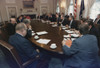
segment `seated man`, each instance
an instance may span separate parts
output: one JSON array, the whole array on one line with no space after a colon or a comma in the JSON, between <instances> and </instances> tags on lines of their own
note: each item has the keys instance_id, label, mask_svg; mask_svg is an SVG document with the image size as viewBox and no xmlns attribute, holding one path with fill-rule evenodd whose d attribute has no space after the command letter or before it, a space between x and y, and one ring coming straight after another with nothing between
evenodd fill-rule
<instances>
[{"instance_id":1,"label":"seated man","mask_svg":"<svg viewBox=\"0 0 100 68\"><path fill-rule=\"evenodd\" d=\"M89 34L94 35L98 38L99 36L99 30L96 29L92 21L90 20L89 20L84 23L89 25Z\"/></svg>"},{"instance_id":2,"label":"seated man","mask_svg":"<svg viewBox=\"0 0 100 68\"><path fill-rule=\"evenodd\" d=\"M69 21L69 28L75 29L79 29L77 27L77 24L72 15L71 17L70 15L69 19L70 23Z\"/></svg>"},{"instance_id":3,"label":"seated man","mask_svg":"<svg viewBox=\"0 0 100 68\"><path fill-rule=\"evenodd\" d=\"M39 53L36 51L32 43L23 37L25 37L27 33L27 28L25 24L23 23L19 23L18 25L17 23L16 30L16 34L10 37L9 39L9 43L16 48L17 51L23 62L25 62L29 60L29 59L33 59L37 56L38 56Z\"/></svg>"},{"instance_id":4,"label":"seated man","mask_svg":"<svg viewBox=\"0 0 100 68\"><path fill-rule=\"evenodd\" d=\"M97 40L95 36L94 35L90 35L88 34L89 30L89 26L86 24L81 24L79 27L80 34L80 38L77 39L73 41L71 46L67 46L66 43L68 41L64 41L62 42L63 46L63 50L66 55L70 57L68 58L66 59L68 60L66 60L63 68L100 68L100 64L98 54L99 49L97 44Z\"/></svg>"},{"instance_id":5,"label":"seated man","mask_svg":"<svg viewBox=\"0 0 100 68\"><path fill-rule=\"evenodd\" d=\"M7 24L7 30L9 35L11 35L15 34L15 28L17 23L15 18L11 18L10 21L11 22Z\"/></svg>"},{"instance_id":6,"label":"seated man","mask_svg":"<svg viewBox=\"0 0 100 68\"><path fill-rule=\"evenodd\" d=\"M61 20L62 18L62 22L61 22L63 26L68 26L69 25L69 21L65 16L65 19L62 15Z\"/></svg>"},{"instance_id":7,"label":"seated man","mask_svg":"<svg viewBox=\"0 0 100 68\"><path fill-rule=\"evenodd\" d=\"M30 19L26 19L22 22L26 24L27 28L27 35L24 37L28 38L32 36L32 28L30 24L31 20L30 22Z\"/></svg>"}]
</instances>

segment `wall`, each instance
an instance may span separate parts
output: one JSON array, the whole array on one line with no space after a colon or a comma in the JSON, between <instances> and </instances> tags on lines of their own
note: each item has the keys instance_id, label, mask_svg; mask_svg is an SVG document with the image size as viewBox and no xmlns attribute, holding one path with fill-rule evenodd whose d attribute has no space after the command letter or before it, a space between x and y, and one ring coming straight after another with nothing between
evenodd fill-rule
<instances>
[{"instance_id":1,"label":"wall","mask_svg":"<svg viewBox=\"0 0 100 68\"><path fill-rule=\"evenodd\" d=\"M34 4L34 8L23 8L23 2L22 1L24 0L15 0L15 3L10 3L12 2L6 3L6 0L0 0L0 9L3 23L4 21L8 21L9 19L9 15L8 8L11 7L15 7L16 9L16 15L17 17L22 14L43 14L43 12L48 13L56 13L56 5L55 7L56 3L55 5L56 1L57 0L47 0L47 1L47 3L43 3L40 1L46 1L46 0L35 0ZM22 11L21 12L21 10L22 10ZM11 11L11 13L12 13L12 12Z\"/></svg>"}]
</instances>

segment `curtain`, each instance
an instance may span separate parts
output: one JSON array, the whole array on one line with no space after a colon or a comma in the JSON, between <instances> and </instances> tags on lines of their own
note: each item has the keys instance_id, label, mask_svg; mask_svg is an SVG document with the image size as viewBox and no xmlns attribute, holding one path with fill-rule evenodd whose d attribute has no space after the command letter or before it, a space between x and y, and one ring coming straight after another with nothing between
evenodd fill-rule
<instances>
[{"instance_id":1,"label":"curtain","mask_svg":"<svg viewBox=\"0 0 100 68\"><path fill-rule=\"evenodd\" d=\"M70 5L70 1L72 0L66 0L66 3L65 14L68 14L68 10Z\"/></svg>"},{"instance_id":2,"label":"curtain","mask_svg":"<svg viewBox=\"0 0 100 68\"><path fill-rule=\"evenodd\" d=\"M54 14L56 12L57 8L57 6L58 0L54 0Z\"/></svg>"},{"instance_id":3,"label":"curtain","mask_svg":"<svg viewBox=\"0 0 100 68\"><path fill-rule=\"evenodd\" d=\"M92 7L96 0L84 0L88 2L84 2L86 3L85 10L84 17L89 17L90 12L91 8Z\"/></svg>"}]
</instances>

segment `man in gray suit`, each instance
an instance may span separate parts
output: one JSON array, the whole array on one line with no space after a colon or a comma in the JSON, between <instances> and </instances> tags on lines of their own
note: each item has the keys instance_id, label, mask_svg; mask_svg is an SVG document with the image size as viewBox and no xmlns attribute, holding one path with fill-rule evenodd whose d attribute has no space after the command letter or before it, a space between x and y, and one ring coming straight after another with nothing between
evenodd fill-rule
<instances>
[{"instance_id":1,"label":"man in gray suit","mask_svg":"<svg viewBox=\"0 0 100 68\"><path fill-rule=\"evenodd\" d=\"M95 36L91 35L88 34L89 30L89 26L86 24L82 24L79 26L80 38L77 39L73 41L71 46L70 47L67 45L66 44L67 41L64 40L62 43L63 45L63 52L68 56L70 57L68 58L67 58L64 64L64 67L62 68L100 68L100 64L98 54L99 49L98 48L97 40Z\"/></svg>"}]
</instances>

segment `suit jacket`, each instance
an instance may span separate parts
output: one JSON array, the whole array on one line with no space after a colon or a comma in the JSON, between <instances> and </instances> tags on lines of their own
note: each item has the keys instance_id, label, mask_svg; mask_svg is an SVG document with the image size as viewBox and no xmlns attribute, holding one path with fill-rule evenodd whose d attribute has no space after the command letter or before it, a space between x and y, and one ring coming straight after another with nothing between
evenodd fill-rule
<instances>
[{"instance_id":1,"label":"suit jacket","mask_svg":"<svg viewBox=\"0 0 100 68\"><path fill-rule=\"evenodd\" d=\"M77 24L75 20L73 20L72 23L71 22L70 20L69 25L71 28L78 29L78 28ZM70 26L70 23L72 24Z\"/></svg>"},{"instance_id":2,"label":"suit jacket","mask_svg":"<svg viewBox=\"0 0 100 68\"><path fill-rule=\"evenodd\" d=\"M56 22L57 19L55 14L52 14L52 21L50 22Z\"/></svg>"},{"instance_id":3,"label":"suit jacket","mask_svg":"<svg viewBox=\"0 0 100 68\"><path fill-rule=\"evenodd\" d=\"M64 19L62 23L63 26L69 25L69 21L70 22L68 19Z\"/></svg>"},{"instance_id":4,"label":"suit jacket","mask_svg":"<svg viewBox=\"0 0 100 68\"><path fill-rule=\"evenodd\" d=\"M23 62L27 61L27 60L35 58L36 54L37 56L38 54L32 45L33 45L33 44L22 36L16 33L16 34L12 36L9 38L9 42L17 51Z\"/></svg>"},{"instance_id":5,"label":"suit jacket","mask_svg":"<svg viewBox=\"0 0 100 68\"><path fill-rule=\"evenodd\" d=\"M97 37L99 37L99 32L94 26L90 29L89 34L94 35Z\"/></svg>"},{"instance_id":6,"label":"suit jacket","mask_svg":"<svg viewBox=\"0 0 100 68\"><path fill-rule=\"evenodd\" d=\"M59 16L57 19L57 25L60 26L61 24L60 25L61 19Z\"/></svg>"},{"instance_id":7,"label":"suit jacket","mask_svg":"<svg viewBox=\"0 0 100 68\"><path fill-rule=\"evenodd\" d=\"M29 30L27 30L27 35L24 37L27 39L31 37L32 37L32 30L27 29Z\"/></svg>"},{"instance_id":8,"label":"suit jacket","mask_svg":"<svg viewBox=\"0 0 100 68\"><path fill-rule=\"evenodd\" d=\"M100 24L100 18L98 21L97 20L97 17L94 22L96 22L97 21L97 24Z\"/></svg>"},{"instance_id":9,"label":"suit jacket","mask_svg":"<svg viewBox=\"0 0 100 68\"><path fill-rule=\"evenodd\" d=\"M99 48L98 50L97 40L95 36L91 35L85 35L77 39L72 42L72 46L69 48L65 45L64 47L63 45L63 50L66 55L70 57L71 58L67 58L67 60L66 60L63 68L100 68L99 57L98 59L98 54Z\"/></svg>"},{"instance_id":10,"label":"suit jacket","mask_svg":"<svg viewBox=\"0 0 100 68\"><path fill-rule=\"evenodd\" d=\"M15 34L15 30L16 24L14 24L8 23L7 28L8 34L11 35Z\"/></svg>"}]
</instances>

